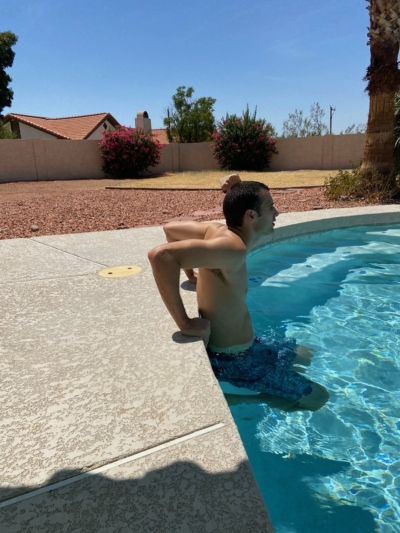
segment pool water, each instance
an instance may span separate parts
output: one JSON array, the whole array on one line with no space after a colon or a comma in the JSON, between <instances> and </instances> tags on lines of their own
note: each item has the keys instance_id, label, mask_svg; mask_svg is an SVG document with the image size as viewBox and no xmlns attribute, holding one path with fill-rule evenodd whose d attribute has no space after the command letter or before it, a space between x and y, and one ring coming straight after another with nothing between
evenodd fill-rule
<instances>
[{"instance_id":1,"label":"pool water","mask_svg":"<svg viewBox=\"0 0 400 533\"><path fill-rule=\"evenodd\" d=\"M306 370L306 376L328 388L330 395L328 403L317 412L301 411L289 413L264 405L242 403L230 406L277 533L316 533L320 531L331 533L392 533L400 531L400 242L400 225L361 227L332 231L270 245L250 256L248 262L249 286L248 303L257 335L289 336L297 339L297 343L314 350L311 364Z\"/></svg>"}]
</instances>

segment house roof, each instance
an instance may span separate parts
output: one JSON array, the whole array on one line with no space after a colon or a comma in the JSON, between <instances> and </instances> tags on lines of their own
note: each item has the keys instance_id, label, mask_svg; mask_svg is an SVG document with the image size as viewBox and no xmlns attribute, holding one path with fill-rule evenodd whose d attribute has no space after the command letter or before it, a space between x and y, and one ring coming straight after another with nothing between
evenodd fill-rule
<instances>
[{"instance_id":1,"label":"house roof","mask_svg":"<svg viewBox=\"0 0 400 533\"><path fill-rule=\"evenodd\" d=\"M3 124L13 120L17 120L22 123L43 131L61 139L66 139L81 140L86 139L106 120L111 123L114 127L120 125L110 113L102 113L78 116L58 118L51 118L9 113L4 117Z\"/></svg>"},{"instance_id":2,"label":"house roof","mask_svg":"<svg viewBox=\"0 0 400 533\"><path fill-rule=\"evenodd\" d=\"M169 142L166 132L166 129L152 129L152 133L155 138L162 144L168 144Z\"/></svg>"}]
</instances>

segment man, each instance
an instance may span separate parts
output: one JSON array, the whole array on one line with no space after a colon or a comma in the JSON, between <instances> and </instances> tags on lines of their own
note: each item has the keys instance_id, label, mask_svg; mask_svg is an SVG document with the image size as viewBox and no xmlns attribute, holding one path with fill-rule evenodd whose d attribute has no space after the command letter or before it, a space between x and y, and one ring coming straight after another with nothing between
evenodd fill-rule
<instances>
[{"instance_id":1,"label":"man","mask_svg":"<svg viewBox=\"0 0 400 533\"><path fill-rule=\"evenodd\" d=\"M266 402L289 410L298 409L318 410L329 398L327 390L291 369L294 364L309 364L308 360L296 354L292 346L295 342L288 340L270 346L255 338L251 318L246 304L247 282L246 257L249 251L259 244L264 236L273 232L275 219L279 215L267 186L258 182L248 181L237 183L227 191L222 207L227 224L215 223L181 222L167 224L164 228L168 243L150 250L148 255L156 282L164 303L183 335L201 337L205 342L213 369L219 380L230 383L236 392L247 389L248 394L263 393L252 397L248 395L247 401ZM180 269L185 271L189 280L197 284L197 294L199 317L188 317L179 292ZM231 402L244 400L232 396ZM193 271L198 268L198 275Z\"/></svg>"}]
</instances>

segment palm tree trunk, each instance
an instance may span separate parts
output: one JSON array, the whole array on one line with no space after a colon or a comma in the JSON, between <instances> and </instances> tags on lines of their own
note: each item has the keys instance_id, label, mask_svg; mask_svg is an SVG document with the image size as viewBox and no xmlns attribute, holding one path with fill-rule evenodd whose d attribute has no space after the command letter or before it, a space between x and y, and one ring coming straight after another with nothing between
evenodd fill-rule
<instances>
[{"instance_id":1,"label":"palm tree trunk","mask_svg":"<svg viewBox=\"0 0 400 533\"><path fill-rule=\"evenodd\" d=\"M365 178L371 177L375 173L385 176L394 176L394 126L395 120L394 107L395 91L381 91L370 95L369 111L365 146L364 144L363 161L361 171Z\"/></svg>"},{"instance_id":2,"label":"palm tree trunk","mask_svg":"<svg viewBox=\"0 0 400 533\"><path fill-rule=\"evenodd\" d=\"M371 179L373 175L381 175L388 188L394 188L396 184L394 161L394 134L395 116L394 103L400 77L397 60L399 49L399 44L390 40L371 44L371 62L365 78L368 82L367 91L370 97L368 120L361 173L366 180Z\"/></svg>"}]
</instances>

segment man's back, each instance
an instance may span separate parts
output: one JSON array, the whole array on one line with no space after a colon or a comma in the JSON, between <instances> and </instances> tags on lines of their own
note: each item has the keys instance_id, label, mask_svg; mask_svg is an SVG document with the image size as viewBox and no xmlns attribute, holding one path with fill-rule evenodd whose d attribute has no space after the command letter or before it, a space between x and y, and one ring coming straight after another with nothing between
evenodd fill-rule
<instances>
[{"instance_id":1,"label":"man's back","mask_svg":"<svg viewBox=\"0 0 400 533\"><path fill-rule=\"evenodd\" d=\"M226 192L223 207L227 224L190 222L167 224L164 228L168 243L151 250L148 255L161 296L167 308L183 335L203 338L207 348L211 364L219 380L225 381L239 389L262 392L263 396L249 396L259 401L269 401L277 396L284 399L287 409L319 409L330 397L325 388L296 372L293 365L305 364L293 348L287 348L285 341L278 346L265 344L259 338L253 341L254 335L250 316L246 304L247 281L246 254L260 243L265 236L273 232L275 219L279 214L267 187L259 182L240 182ZM188 317L179 290L180 272L182 268L190 280L197 283L197 295L200 317ZM198 276L193 272L194 267L199 269Z\"/></svg>"},{"instance_id":2,"label":"man's back","mask_svg":"<svg viewBox=\"0 0 400 533\"><path fill-rule=\"evenodd\" d=\"M212 323L211 329L210 344L216 347L224 348L236 345L246 344L252 341L254 336L251 319L246 303L247 283L247 275L245 259L245 254L242 260L233 261L224 268L209 269L200 267L197 279L197 298L200 315ZM243 248L243 242L240 237L228 229L226 225L218 223L209 223L203 240L221 239L225 240L228 247L237 248Z\"/></svg>"},{"instance_id":3,"label":"man's back","mask_svg":"<svg viewBox=\"0 0 400 533\"><path fill-rule=\"evenodd\" d=\"M169 223L164 228L168 243L149 251L149 258L160 293L167 308L181 331L185 335L202 337L207 346L209 341L214 348L242 347L252 342L254 335L250 316L246 304L247 278L245 261L247 253L266 235L273 232L274 222L278 212L267 187L257 182L248 182L238 184L228 191L224 200L224 215L226 210L227 224L190 222L184 223ZM192 318L188 317L179 293L179 272L182 268L193 282L197 280L192 268L199 268L198 285L198 306L202 318ZM233 189L239 192L244 189L244 199L239 193L238 205L234 204L235 194L230 194Z\"/></svg>"}]
</instances>

